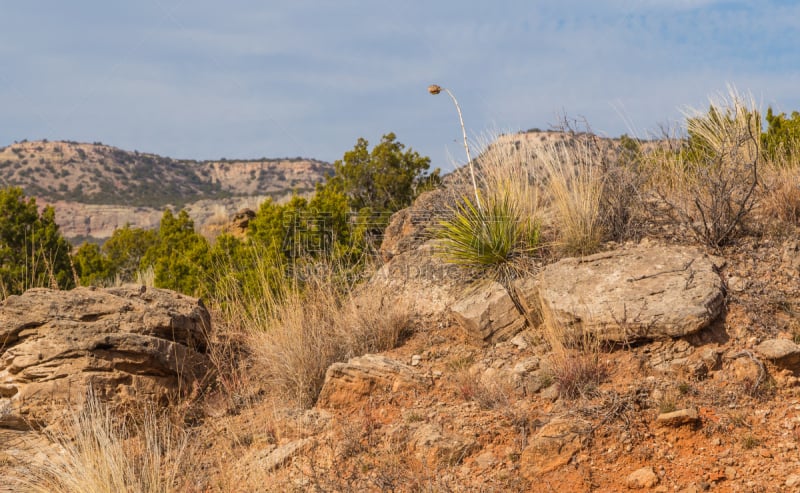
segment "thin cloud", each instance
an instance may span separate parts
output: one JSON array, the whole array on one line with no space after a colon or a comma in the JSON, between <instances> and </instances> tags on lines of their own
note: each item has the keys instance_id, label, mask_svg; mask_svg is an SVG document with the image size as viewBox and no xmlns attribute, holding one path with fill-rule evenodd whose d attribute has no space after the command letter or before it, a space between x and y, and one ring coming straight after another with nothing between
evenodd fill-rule
<instances>
[{"instance_id":1,"label":"thin cloud","mask_svg":"<svg viewBox=\"0 0 800 493\"><path fill-rule=\"evenodd\" d=\"M300 155L337 160L361 135L375 142L384 132L395 131L401 141L430 156L437 166L449 166L446 153L454 141L453 156L459 156L459 129L449 100L433 98L424 91L430 82L451 87L459 98L470 133L479 133L494 125L509 129L546 128L561 112L586 117L595 129L614 136L633 127L645 130L669 119L680 119L678 107L700 104L729 82L786 111L800 107L797 91L800 31L794 19L800 18L800 5L786 2L766 3L674 0L534 2L519 0L465 6L452 0L431 3L355 2L322 3L303 0L281 4L242 0L228 2L147 0L134 4L81 3L66 5L50 0L31 5L18 3L3 9L9 25L0 33L0 51L5 69L0 81L4 120L0 122L0 145L23 138L94 140L175 156L200 158Z\"/></svg>"}]
</instances>

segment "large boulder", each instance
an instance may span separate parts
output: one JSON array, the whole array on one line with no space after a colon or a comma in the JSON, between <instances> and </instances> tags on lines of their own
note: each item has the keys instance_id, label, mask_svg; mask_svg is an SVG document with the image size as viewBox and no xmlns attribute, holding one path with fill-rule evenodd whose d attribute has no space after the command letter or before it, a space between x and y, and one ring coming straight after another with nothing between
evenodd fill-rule
<instances>
[{"instance_id":1,"label":"large boulder","mask_svg":"<svg viewBox=\"0 0 800 493\"><path fill-rule=\"evenodd\" d=\"M460 196L468 192L461 187L455 186L437 189L420 194L412 205L393 214L385 231L380 250L381 255L386 262L398 255L415 250L431 238L431 228L436 225L437 221L451 213Z\"/></svg>"},{"instance_id":2,"label":"large boulder","mask_svg":"<svg viewBox=\"0 0 800 493\"><path fill-rule=\"evenodd\" d=\"M448 187L422 193L411 206L393 214L385 231L380 250L381 255L385 263L371 279L371 287L385 293L389 293L389 302L393 300L406 306L419 318L427 322L440 321L448 315L451 305L465 296L466 289L475 279L473 273L456 265L445 262L439 254L440 248L432 231L441 220L452 215L455 206L462 197L471 195L471 188L449 179Z\"/></svg>"},{"instance_id":3,"label":"large boulder","mask_svg":"<svg viewBox=\"0 0 800 493\"><path fill-rule=\"evenodd\" d=\"M631 248L605 252L582 258L567 258L544 268L534 283L529 280L517 283L517 291L524 300L523 306L539 306L551 316L553 322L562 326L568 334L572 330L586 330L602 340L615 342L683 336L697 332L709 325L723 310L724 288L713 259L693 248L670 246L638 246ZM536 318L537 314L529 314L529 318Z\"/></svg>"},{"instance_id":4,"label":"large boulder","mask_svg":"<svg viewBox=\"0 0 800 493\"><path fill-rule=\"evenodd\" d=\"M122 405L149 398L164 399L191 388L195 380L203 377L209 367L205 354L210 323L209 313L199 300L165 290L130 285L122 287L101 289L84 288L62 291L39 288L30 290L19 296L11 296L0 304L0 428L28 429L47 425L68 406L80 404L90 387L101 400Z\"/></svg>"}]
</instances>

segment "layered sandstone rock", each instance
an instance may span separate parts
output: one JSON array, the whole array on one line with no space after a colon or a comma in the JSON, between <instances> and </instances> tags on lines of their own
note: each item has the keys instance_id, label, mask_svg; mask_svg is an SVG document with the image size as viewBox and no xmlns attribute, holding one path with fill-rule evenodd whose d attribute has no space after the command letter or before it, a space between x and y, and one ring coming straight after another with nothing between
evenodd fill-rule
<instances>
[{"instance_id":1,"label":"layered sandstone rock","mask_svg":"<svg viewBox=\"0 0 800 493\"><path fill-rule=\"evenodd\" d=\"M47 425L66 408L80 404L90 387L102 400L115 404L139 402L147 398L166 399L188 389L207 372L206 336L210 327L209 313L199 300L165 290L129 285L122 287L101 289L85 288L64 291L36 288L18 296L11 296L0 304L0 410L0 428L28 429Z\"/></svg>"}]
</instances>

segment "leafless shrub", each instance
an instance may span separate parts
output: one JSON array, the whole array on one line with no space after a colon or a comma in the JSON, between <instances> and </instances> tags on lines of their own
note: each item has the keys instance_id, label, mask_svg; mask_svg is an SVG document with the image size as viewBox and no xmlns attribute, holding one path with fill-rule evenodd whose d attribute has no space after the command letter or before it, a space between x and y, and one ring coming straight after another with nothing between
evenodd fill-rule
<instances>
[{"instance_id":1,"label":"leafless shrub","mask_svg":"<svg viewBox=\"0 0 800 493\"><path fill-rule=\"evenodd\" d=\"M755 205L761 160L759 114L752 99L745 99L732 89L728 96L712 100L710 108L706 113L695 111L686 119L690 140L671 141L680 145L677 150L651 153L649 159L657 194L668 207L673 219L687 226L697 240L713 248L717 248L735 237L745 218Z\"/></svg>"}]
</instances>

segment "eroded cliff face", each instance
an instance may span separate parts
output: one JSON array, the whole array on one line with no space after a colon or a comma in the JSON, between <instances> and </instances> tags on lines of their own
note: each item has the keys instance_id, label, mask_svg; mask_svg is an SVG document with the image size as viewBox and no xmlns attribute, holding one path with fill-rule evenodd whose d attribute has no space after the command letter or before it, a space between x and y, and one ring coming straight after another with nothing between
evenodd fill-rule
<instances>
[{"instance_id":1,"label":"eroded cliff face","mask_svg":"<svg viewBox=\"0 0 800 493\"><path fill-rule=\"evenodd\" d=\"M201 232L244 208L255 209L266 199L280 200L294 193L307 194L331 171L331 165L319 160L300 158L200 161L174 159L153 154L127 151L98 143L91 144L72 142L27 141L0 148L0 186L17 186L22 188L27 196L36 198L39 206L52 205L56 211L56 219L65 237L73 239L87 238L101 240L109 237L116 228L129 224L134 227L151 228L156 227L165 208L186 208Z\"/></svg>"},{"instance_id":2,"label":"eroded cliff face","mask_svg":"<svg viewBox=\"0 0 800 493\"><path fill-rule=\"evenodd\" d=\"M55 207L57 221L64 236L69 239L87 239L104 240L111 236L115 229L123 227L127 224L133 227L150 229L158 227L164 209L153 207L91 204L64 201L57 201L46 204ZM244 209L256 210L263 201L269 198L280 201L291 196L290 191L281 196L260 195L201 200L183 206L195 223L197 230L208 237L216 236L216 231L228 223L234 214ZM37 203L43 204L38 198Z\"/></svg>"}]
</instances>

